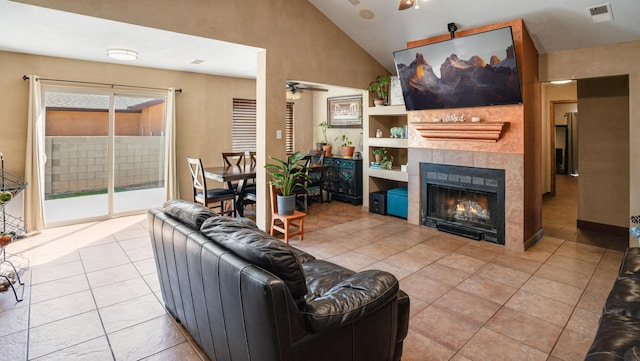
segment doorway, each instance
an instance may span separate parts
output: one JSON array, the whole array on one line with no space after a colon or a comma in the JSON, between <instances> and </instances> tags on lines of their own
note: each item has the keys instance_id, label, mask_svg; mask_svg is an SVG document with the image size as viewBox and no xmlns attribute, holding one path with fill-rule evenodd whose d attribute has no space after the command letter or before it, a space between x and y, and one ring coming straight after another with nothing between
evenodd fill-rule
<instances>
[{"instance_id":1,"label":"doorway","mask_svg":"<svg viewBox=\"0 0 640 361\"><path fill-rule=\"evenodd\" d=\"M164 197L165 95L149 93L110 92L91 89L48 86L43 88L45 116L45 214L46 226L54 226L135 213L161 205Z\"/></svg>"}]
</instances>

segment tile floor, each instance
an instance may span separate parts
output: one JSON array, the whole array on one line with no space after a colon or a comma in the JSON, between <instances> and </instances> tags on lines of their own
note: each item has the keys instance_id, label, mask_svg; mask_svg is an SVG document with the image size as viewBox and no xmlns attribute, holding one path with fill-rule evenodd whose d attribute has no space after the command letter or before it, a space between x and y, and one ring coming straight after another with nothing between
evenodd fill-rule
<instances>
[{"instance_id":1,"label":"tile floor","mask_svg":"<svg viewBox=\"0 0 640 361\"><path fill-rule=\"evenodd\" d=\"M616 275L623 252L548 236L526 252L514 252L486 242L478 242L408 224L400 219L361 212L360 207L335 202L312 205L304 241L293 240L292 244L315 255L356 270L375 268L389 271L401 279L401 288L411 296L410 332L405 342L403 360L582 360L592 340L602 306ZM49 229L36 236L25 238L10 245L7 251L29 257L32 267L24 276L27 283L24 302L16 303L11 292L0 294L0 360L207 360L183 329L170 318L163 307L144 216L133 216L101 222Z\"/></svg>"}]
</instances>

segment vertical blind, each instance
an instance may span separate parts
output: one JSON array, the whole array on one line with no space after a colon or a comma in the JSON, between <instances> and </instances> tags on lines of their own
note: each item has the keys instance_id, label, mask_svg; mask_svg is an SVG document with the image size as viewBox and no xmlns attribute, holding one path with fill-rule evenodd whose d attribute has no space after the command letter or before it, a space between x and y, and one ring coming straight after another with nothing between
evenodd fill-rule
<instances>
[{"instance_id":1,"label":"vertical blind","mask_svg":"<svg viewBox=\"0 0 640 361\"><path fill-rule=\"evenodd\" d=\"M233 132L232 147L232 151L236 152L249 151L256 151L256 101L251 99L245 99L233 98L232 130ZM293 152L294 146L294 103L287 101L285 116L286 117L285 132L286 152Z\"/></svg>"}]
</instances>

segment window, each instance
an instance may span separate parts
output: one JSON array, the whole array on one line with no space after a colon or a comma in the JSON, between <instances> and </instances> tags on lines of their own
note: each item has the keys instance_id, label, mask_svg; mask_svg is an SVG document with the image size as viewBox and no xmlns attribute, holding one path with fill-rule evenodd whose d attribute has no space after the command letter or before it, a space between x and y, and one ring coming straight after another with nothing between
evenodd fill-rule
<instances>
[{"instance_id":1,"label":"window","mask_svg":"<svg viewBox=\"0 0 640 361\"><path fill-rule=\"evenodd\" d=\"M236 152L247 151L256 151L256 101L251 99L243 99L233 98L233 111L232 120L233 124L232 129L233 133L232 142L232 151Z\"/></svg>"},{"instance_id":2,"label":"window","mask_svg":"<svg viewBox=\"0 0 640 361\"><path fill-rule=\"evenodd\" d=\"M286 110L285 117L286 121L285 126L285 130L286 152L289 153L294 153L294 102L286 102Z\"/></svg>"},{"instance_id":3,"label":"window","mask_svg":"<svg viewBox=\"0 0 640 361\"><path fill-rule=\"evenodd\" d=\"M233 125L232 129L233 133L232 148L233 152L250 151L256 151L256 101L249 99L243 99L233 98ZM287 102L285 114L285 140L286 152L290 153L294 151L294 102Z\"/></svg>"}]
</instances>

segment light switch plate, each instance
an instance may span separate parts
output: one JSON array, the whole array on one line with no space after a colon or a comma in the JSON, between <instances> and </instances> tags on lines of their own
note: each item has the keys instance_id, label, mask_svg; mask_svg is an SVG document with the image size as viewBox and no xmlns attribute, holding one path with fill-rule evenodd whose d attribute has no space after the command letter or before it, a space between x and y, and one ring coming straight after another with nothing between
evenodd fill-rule
<instances>
[{"instance_id":1,"label":"light switch plate","mask_svg":"<svg viewBox=\"0 0 640 361\"><path fill-rule=\"evenodd\" d=\"M282 130L276 130L276 139L282 139Z\"/></svg>"}]
</instances>

